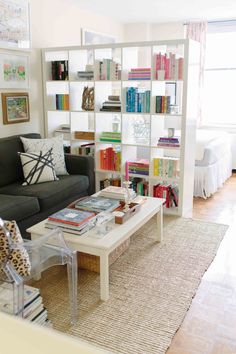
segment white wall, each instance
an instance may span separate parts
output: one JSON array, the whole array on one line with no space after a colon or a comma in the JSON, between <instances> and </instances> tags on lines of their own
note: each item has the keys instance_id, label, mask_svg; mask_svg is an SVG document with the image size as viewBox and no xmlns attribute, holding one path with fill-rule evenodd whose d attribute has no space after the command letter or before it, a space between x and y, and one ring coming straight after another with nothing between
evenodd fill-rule
<instances>
[{"instance_id":1,"label":"white wall","mask_svg":"<svg viewBox=\"0 0 236 354\"><path fill-rule=\"evenodd\" d=\"M85 28L114 35L118 41L123 41L123 25L107 17L96 15L79 9L79 0L30 0L31 12L31 23L32 45L32 50L30 54L30 88L29 92L30 98L30 122L10 125L3 125L1 116L2 114L0 107L0 137L30 132L39 132L43 134L44 128L42 87L41 58L40 48L59 46L77 45L81 45L81 28Z\"/></svg>"},{"instance_id":2,"label":"white wall","mask_svg":"<svg viewBox=\"0 0 236 354\"><path fill-rule=\"evenodd\" d=\"M184 27L182 22L174 22L172 23L159 23L161 24L154 23L150 24L146 23L130 23L124 25L124 41L127 42L137 41L154 40L160 40L179 39L184 38Z\"/></svg>"}]
</instances>

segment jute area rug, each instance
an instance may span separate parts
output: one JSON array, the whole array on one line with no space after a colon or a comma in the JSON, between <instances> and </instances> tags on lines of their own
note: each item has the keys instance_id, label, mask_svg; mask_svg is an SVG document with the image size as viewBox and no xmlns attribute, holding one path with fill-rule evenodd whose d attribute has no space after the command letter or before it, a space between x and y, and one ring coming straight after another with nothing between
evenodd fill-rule
<instances>
[{"instance_id":1,"label":"jute area rug","mask_svg":"<svg viewBox=\"0 0 236 354\"><path fill-rule=\"evenodd\" d=\"M176 331L180 326L195 294L204 273L214 258L220 243L228 226L188 219L167 217L164 224L164 239L161 244L155 243L155 218L149 222L132 237L130 248L110 267L110 298L106 303L99 300L99 275L89 271L79 270L79 284L78 299L79 313L78 324L72 328L69 322L70 316L68 303L67 282L66 271L64 267L55 267L44 273L42 279L34 285L40 287L44 302L48 309L49 317L52 321L55 329L89 342L113 353L138 354L161 354L166 352Z\"/></svg>"}]
</instances>

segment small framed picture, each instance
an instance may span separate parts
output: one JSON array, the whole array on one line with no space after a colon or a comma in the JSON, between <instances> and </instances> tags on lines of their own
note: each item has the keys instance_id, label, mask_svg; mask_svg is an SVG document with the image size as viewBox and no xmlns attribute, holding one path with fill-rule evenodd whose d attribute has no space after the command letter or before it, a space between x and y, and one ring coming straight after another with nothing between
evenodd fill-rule
<instances>
[{"instance_id":1,"label":"small framed picture","mask_svg":"<svg viewBox=\"0 0 236 354\"><path fill-rule=\"evenodd\" d=\"M30 120L29 109L29 98L28 93L2 93L1 95L2 101L3 123L4 124L13 124L18 123L27 122Z\"/></svg>"}]
</instances>

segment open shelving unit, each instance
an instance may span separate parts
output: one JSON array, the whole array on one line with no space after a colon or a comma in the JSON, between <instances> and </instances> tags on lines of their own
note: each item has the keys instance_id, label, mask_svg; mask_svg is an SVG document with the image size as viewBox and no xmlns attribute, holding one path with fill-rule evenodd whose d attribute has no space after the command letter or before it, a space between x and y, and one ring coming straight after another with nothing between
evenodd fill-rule
<instances>
[{"instance_id":1,"label":"open shelving unit","mask_svg":"<svg viewBox=\"0 0 236 354\"><path fill-rule=\"evenodd\" d=\"M53 48L46 48L42 50L44 94L45 135L49 137L62 133L66 144L70 146L71 153L77 154L81 145L94 143L95 172L96 176L96 190L100 190L100 181L114 177L121 179L121 185L124 180L126 162L136 159L144 159L149 162L149 170L148 175L129 173L129 177L140 177L149 184L146 192L149 196L153 196L153 187L158 183L176 185L178 190L178 205L164 209L166 213L182 216L190 216L192 211L194 168L195 133L197 113L198 93L199 58L199 44L187 39L178 40L126 43L120 43L108 45L80 46ZM120 157L120 166L115 171L101 166L101 150L108 149L108 153L115 150ZM167 171L160 173L154 170L154 159L167 160L178 160L177 169L173 175ZM52 80L52 65L54 61L66 62L68 73L66 79ZM86 86L94 89L94 109L89 111L82 110L82 97L83 91ZM180 146L158 146L158 140L162 137L167 137L169 128L174 128ZM121 111L100 111L104 102L108 100L108 96L120 96ZM56 110L56 98L58 94L69 95L69 110ZM102 132L120 132L121 139L117 142L107 141L100 141ZM94 141L75 138L75 131L86 132L94 132ZM166 113L157 113L157 96L169 97L162 107ZM93 71L93 75L87 79L83 72ZM118 122L114 131L114 122ZM67 131L61 128L66 125ZM82 72L81 78L77 72Z\"/></svg>"}]
</instances>

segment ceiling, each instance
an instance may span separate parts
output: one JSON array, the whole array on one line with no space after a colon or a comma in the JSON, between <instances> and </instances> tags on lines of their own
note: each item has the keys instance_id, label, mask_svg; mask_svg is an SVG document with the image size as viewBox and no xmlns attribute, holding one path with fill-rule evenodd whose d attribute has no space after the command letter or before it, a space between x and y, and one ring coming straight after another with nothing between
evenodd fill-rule
<instances>
[{"instance_id":1,"label":"ceiling","mask_svg":"<svg viewBox=\"0 0 236 354\"><path fill-rule=\"evenodd\" d=\"M113 18L124 23L135 22L150 22L150 23L179 21L202 20L236 19L236 0L118 0L114 1L110 0L77 0L80 8L86 10L99 14L112 17Z\"/></svg>"}]
</instances>

